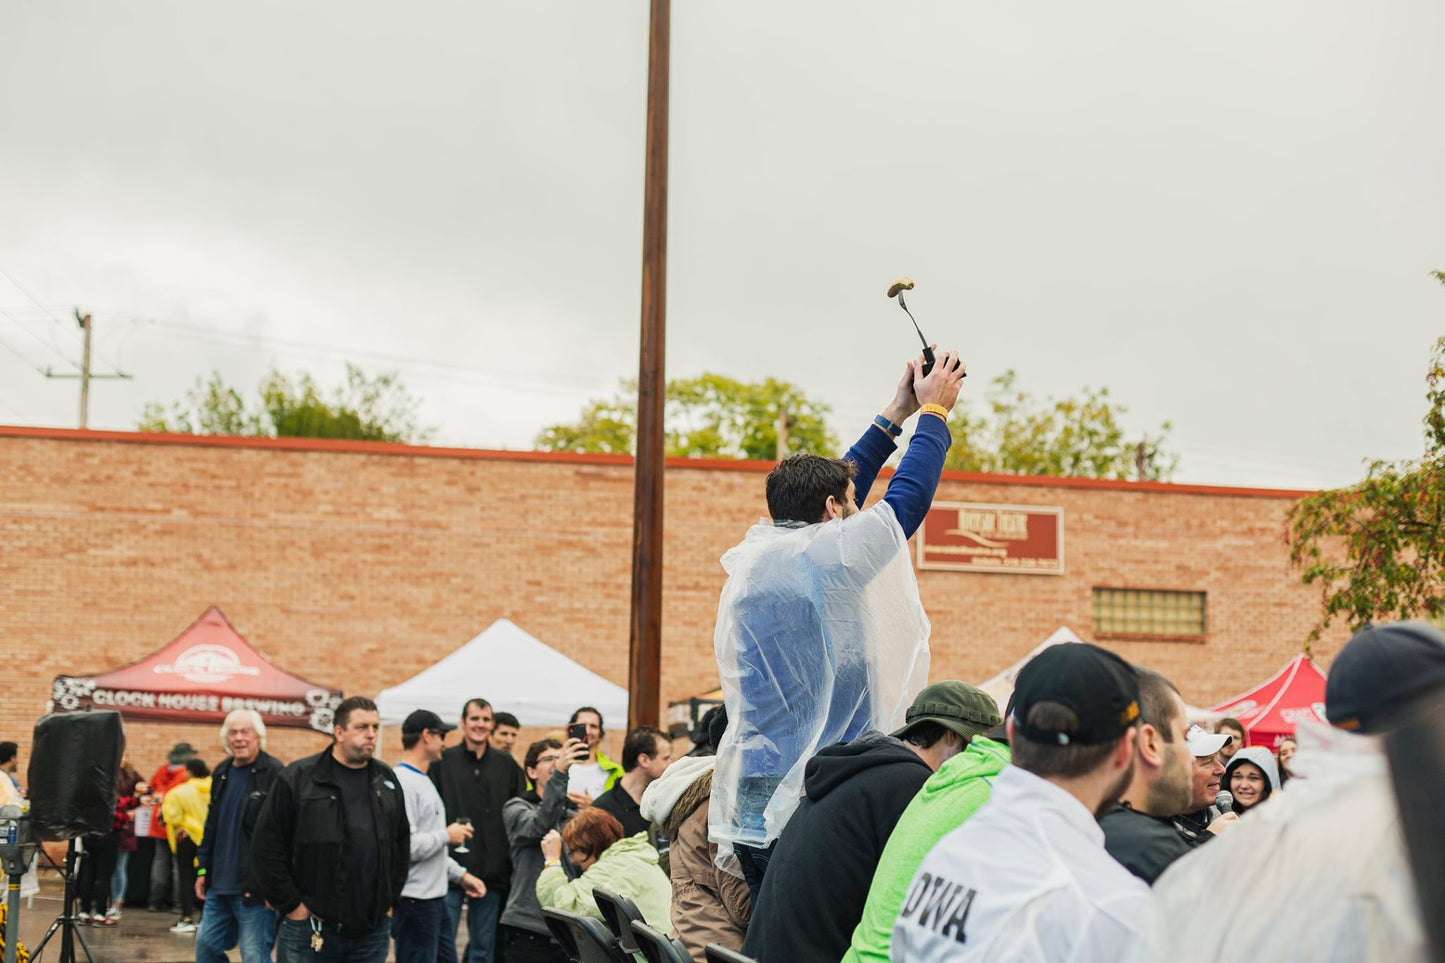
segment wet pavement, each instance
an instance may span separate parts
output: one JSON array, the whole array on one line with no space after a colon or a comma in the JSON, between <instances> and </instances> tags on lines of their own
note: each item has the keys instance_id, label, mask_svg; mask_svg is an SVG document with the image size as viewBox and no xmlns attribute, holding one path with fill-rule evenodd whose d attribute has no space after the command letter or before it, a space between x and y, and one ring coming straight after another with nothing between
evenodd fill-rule
<instances>
[{"instance_id":1,"label":"wet pavement","mask_svg":"<svg viewBox=\"0 0 1445 963\"><path fill-rule=\"evenodd\" d=\"M89 948L95 963L189 963L194 960L194 934L172 934L168 929L178 921L179 915L168 912L150 912L143 906L126 908L117 926L81 926L76 928ZM21 900L19 917L21 942L33 951L62 910L62 890L59 880L50 872L41 873L41 893L34 898L32 908ZM56 931L37 963L53 963L61 959L61 933ZM83 963L85 957L77 941L74 959ZM232 950L230 960L239 961L239 951ZM459 935L465 943L465 922Z\"/></svg>"}]
</instances>

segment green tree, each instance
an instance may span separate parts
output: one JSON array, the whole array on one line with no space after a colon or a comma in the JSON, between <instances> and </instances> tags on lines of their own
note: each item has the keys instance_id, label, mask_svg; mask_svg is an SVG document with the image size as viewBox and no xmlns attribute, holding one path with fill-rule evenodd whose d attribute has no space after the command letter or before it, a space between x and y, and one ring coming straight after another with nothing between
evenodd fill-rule
<instances>
[{"instance_id":1,"label":"green tree","mask_svg":"<svg viewBox=\"0 0 1445 963\"><path fill-rule=\"evenodd\" d=\"M195 434L332 438L413 443L428 440L434 429L420 427L415 416L420 403L406 391L395 372L369 377L355 365L347 364L345 381L326 399L310 374L289 375L274 369L259 384L257 404L250 408L239 391L227 385L215 370L204 382L199 378L183 398L168 407L153 402L144 406L137 430Z\"/></svg>"},{"instance_id":2,"label":"green tree","mask_svg":"<svg viewBox=\"0 0 1445 963\"><path fill-rule=\"evenodd\" d=\"M664 417L665 445L669 456L771 460L777 455L777 423L780 413L786 414L788 449L832 453L838 444L825 425L829 407L807 397L794 385L771 378L753 384L708 372L696 378L668 381ZM635 449L636 383L625 379L616 397L590 401L575 422L546 427L535 437L535 447L542 450L629 453Z\"/></svg>"},{"instance_id":3,"label":"green tree","mask_svg":"<svg viewBox=\"0 0 1445 963\"><path fill-rule=\"evenodd\" d=\"M1119 420L1128 409L1112 400L1107 389L1086 389L1079 398L1037 400L1018 386L1016 373L1011 369L995 378L985 393L982 414L961 400L949 421L954 440L944 467L969 471L1097 478L1167 480L1177 467L1178 456L1161 448L1171 424L1164 422L1157 433L1129 438ZM1141 445L1145 455L1142 476L1139 467Z\"/></svg>"},{"instance_id":4,"label":"green tree","mask_svg":"<svg viewBox=\"0 0 1445 963\"><path fill-rule=\"evenodd\" d=\"M1301 570L1303 583L1320 586L1322 614L1305 643L1316 641L1336 617L1343 617L1353 632L1370 621L1423 617L1438 620L1445 616L1445 337L1435 343L1426 378L1425 453L1421 459L1395 462L1372 461L1364 480L1350 487L1317 492L1300 500L1291 509L1286 522L1291 563ZM1445 272L1431 272L1444 285Z\"/></svg>"}]
</instances>

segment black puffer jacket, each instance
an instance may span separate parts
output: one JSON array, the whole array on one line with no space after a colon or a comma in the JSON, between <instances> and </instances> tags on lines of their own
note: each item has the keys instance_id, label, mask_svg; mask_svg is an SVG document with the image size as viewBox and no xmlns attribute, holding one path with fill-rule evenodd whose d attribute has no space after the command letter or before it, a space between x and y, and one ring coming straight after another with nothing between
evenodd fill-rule
<instances>
[{"instance_id":1,"label":"black puffer jacket","mask_svg":"<svg viewBox=\"0 0 1445 963\"><path fill-rule=\"evenodd\" d=\"M374 758L368 763L377 857L372 919L349 918L351 885L344 856L349 844L345 805L334 771L339 766L329 749L288 765L274 781L254 831L252 851L265 900L285 916L303 902L314 916L339 927L342 934L371 932L399 899L409 868L410 831L402 789L392 769Z\"/></svg>"}]
</instances>

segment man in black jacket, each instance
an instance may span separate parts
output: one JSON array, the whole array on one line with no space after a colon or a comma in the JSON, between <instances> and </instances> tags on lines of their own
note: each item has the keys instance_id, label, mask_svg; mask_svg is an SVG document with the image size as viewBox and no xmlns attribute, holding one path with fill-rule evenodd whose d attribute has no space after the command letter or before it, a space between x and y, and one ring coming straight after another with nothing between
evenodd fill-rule
<instances>
[{"instance_id":1,"label":"man in black jacket","mask_svg":"<svg viewBox=\"0 0 1445 963\"><path fill-rule=\"evenodd\" d=\"M350 697L335 709L334 742L328 750L288 765L272 784L254 833L253 852L265 900L284 916L276 939L277 963L344 961L351 963L385 963L390 943L389 915L405 884L409 864L410 832L402 789L392 769L373 758L381 722L375 703L364 697Z\"/></svg>"},{"instance_id":2,"label":"man in black jacket","mask_svg":"<svg viewBox=\"0 0 1445 963\"><path fill-rule=\"evenodd\" d=\"M510 846L502 815L506 800L526 792L526 780L521 768L510 755L490 747L489 738L493 729L493 709L485 699L472 698L463 705L461 720L462 744L444 750L440 761L428 770L445 804L447 823L463 818L470 819L475 833L462 853L453 847L452 858L485 883L486 894L483 898L466 897L458 887L449 887L446 899L447 916L439 960L455 952L455 938L465 901L469 940L462 963L490 963L494 959L499 912L507 901L511 875Z\"/></svg>"},{"instance_id":3,"label":"man in black jacket","mask_svg":"<svg viewBox=\"0 0 1445 963\"><path fill-rule=\"evenodd\" d=\"M240 708L228 714L221 728L221 742L230 755L213 770L210 804L197 857L196 897L205 901L205 910L196 941L196 963L225 963L228 950L239 945L243 963L269 962L276 931L277 913L265 905L250 846L256 821L272 782L282 769L281 762L265 752L265 726L257 711Z\"/></svg>"},{"instance_id":4,"label":"man in black jacket","mask_svg":"<svg viewBox=\"0 0 1445 963\"><path fill-rule=\"evenodd\" d=\"M995 703L987 694L963 682L945 681L923 689L906 712L906 725L891 736L871 730L852 742L822 749L805 764L804 796L779 839L753 910L742 952L764 963L836 963L848 950L853 931L859 922L881 854L901 815L926 780L948 759L965 749L973 736L984 734L1002 721Z\"/></svg>"},{"instance_id":5,"label":"man in black jacket","mask_svg":"<svg viewBox=\"0 0 1445 963\"><path fill-rule=\"evenodd\" d=\"M1133 775L1118 803L1099 820L1108 853L1129 871L1151 885L1168 866L1195 846L1175 828L1172 819L1190 808L1194 795L1194 759L1189 749L1187 707L1174 685L1158 672L1137 666L1141 723L1137 737Z\"/></svg>"}]
</instances>

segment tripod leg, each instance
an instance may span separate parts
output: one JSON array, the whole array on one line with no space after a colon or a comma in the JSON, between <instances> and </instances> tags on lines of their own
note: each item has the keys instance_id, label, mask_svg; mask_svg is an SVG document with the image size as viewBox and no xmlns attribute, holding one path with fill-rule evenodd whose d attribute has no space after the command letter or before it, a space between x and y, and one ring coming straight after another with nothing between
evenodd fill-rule
<instances>
[{"instance_id":1,"label":"tripod leg","mask_svg":"<svg viewBox=\"0 0 1445 963\"><path fill-rule=\"evenodd\" d=\"M52 922L45 935L36 946L31 949L31 958L38 958L50 939L61 926L63 918L58 918Z\"/></svg>"},{"instance_id":2,"label":"tripod leg","mask_svg":"<svg viewBox=\"0 0 1445 963\"><path fill-rule=\"evenodd\" d=\"M86 942L82 931L73 924L71 924L75 936L84 952L85 958L90 963L95 963L94 958ZM63 963L74 963L74 952L72 947L71 955L68 961L63 961Z\"/></svg>"}]
</instances>

